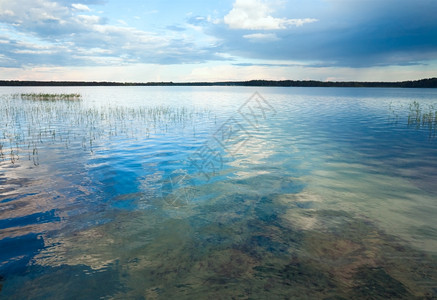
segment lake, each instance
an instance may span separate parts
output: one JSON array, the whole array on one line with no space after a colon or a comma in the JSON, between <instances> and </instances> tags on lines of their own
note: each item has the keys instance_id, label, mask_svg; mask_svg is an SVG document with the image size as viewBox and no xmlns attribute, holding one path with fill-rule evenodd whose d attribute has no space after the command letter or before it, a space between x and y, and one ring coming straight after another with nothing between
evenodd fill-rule
<instances>
[{"instance_id":1,"label":"lake","mask_svg":"<svg viewBox=\"0 0 437 300\"><path fill-rule=\"evenodd\" d=\"M278 298L323 299L436 299L437 292L437 89L200 87L1 87L0 92L0 299L274 299ZM79 93L80 99L36 100L32 93Z\"/></svg>"}]
</instances>

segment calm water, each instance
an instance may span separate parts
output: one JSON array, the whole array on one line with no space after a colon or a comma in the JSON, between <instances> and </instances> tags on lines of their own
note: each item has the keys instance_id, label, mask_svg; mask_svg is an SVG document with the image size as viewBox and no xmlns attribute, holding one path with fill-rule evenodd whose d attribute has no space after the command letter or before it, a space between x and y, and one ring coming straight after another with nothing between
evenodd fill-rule
<instances>
[{"instance_id":1,"label":"calm water","mask_svg":"<svg viewBox=\"0 0 437 300\"><path fill-rule=\"evenodd\" d=\"M317 88L165 87L92 87L46 88L0 88L0 299L11 299L273 299L277 298L342 299L381 298L432 299L437 297L437 147L436 127L437 90ZM17 94L30 93L81 93L82 101L41 101L21 99Z\"/></svg>"}]
</instances>

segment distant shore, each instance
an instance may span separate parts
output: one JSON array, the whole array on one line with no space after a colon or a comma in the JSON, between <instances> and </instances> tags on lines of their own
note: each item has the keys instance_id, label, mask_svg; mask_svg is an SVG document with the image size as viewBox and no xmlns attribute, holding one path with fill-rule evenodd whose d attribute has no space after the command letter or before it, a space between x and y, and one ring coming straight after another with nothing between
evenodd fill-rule
<instances>
[{"instance_id":1,"label":"distant shore","mask_svg":"<svg viewBox=\"0 0 437 300\"><path fill-rule=\"evenodd\" d=\"M284 80L280 81L266 80L237 81L215 82L147 82L143 83L139 82L109 82L103 81L99 82L71 81L34 81L4 80L0 80L0 86L245 86L249 87L253 86L260 87L342 87L370 87L393 88L437 88L437 78L430 78L428 79L424 79L412 81L392 82L359 82L357 81L341 82L306 80Z\"/></svg>"}]
</instances>

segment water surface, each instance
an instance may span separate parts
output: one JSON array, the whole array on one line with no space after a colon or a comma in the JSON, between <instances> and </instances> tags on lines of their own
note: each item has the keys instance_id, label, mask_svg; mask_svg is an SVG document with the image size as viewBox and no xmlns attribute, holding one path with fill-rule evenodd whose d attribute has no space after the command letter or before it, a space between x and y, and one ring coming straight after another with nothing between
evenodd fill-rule
<instances>
[{"instance_id":1,"label":"water surface","mask_svg":"<svg viewBox=\"0 0 437 300\"><path fill-rule=\"evenodd\" d=\"M353 299L364 298L431 299L437 296L437 226L435 220L437 213L437 143L435 118L422 118L437 108L437 91L421 89L184 87L41 87L39 88L0 88L0 297L15 299L106 299L281 298ZM81 101L32 101L15 94L30 93L81 93Z\"/></svg>"}]
</instances>

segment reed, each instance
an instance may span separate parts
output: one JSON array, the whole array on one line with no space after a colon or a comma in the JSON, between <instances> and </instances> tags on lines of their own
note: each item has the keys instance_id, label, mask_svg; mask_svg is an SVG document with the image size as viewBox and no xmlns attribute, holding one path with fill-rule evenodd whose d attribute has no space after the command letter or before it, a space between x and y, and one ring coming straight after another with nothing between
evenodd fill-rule
<instances>
[{"instance_id":1,"label":"reed","mask_svg":"<svg viewBox=\"0 0 437 300\"><path fill-rule=\"evenodd\" d=\"M102 144L113 139L148 139L153 134L159 134L167 132L170 128L174 130L182 130L194 128L200 120L211 119L210 111L184 107L173 107L164 105L131 107L106 105L99 107L87 107L84 102L80 94L17 94L0 96L0 161L10 160L13 164L21 157L26 157L36 165L39 164L38 154L48 147L64 147L69 149L73 148L93 152Z\"/></svg>"},{"instance_id":2,"label":"reed","mask_svg":"<svg viewBox=\"0 0 437 300\"><path fill-rule=\"evenodd\" d=\"M16 98L17 97L19 97L24 100L45 101L74 101L81 100L81 94L74 93L68 94L62 94L42 93L25 93L21 94L17 94Z\"/></svg>"},{"instance_id":3,"label":"reed","mask_svg":"<svg viewBox=\"0 0 437 300\"><path fill-rule=\"evenodd\" d=\"M436 135L437 127L437 111L434 105L429 104L428 106L424 107L419 102L415 101L410 103L409 107L408 120L408 126L413 127L418 130L421 129L427 129L429 133L429 137L433 139Z\"/></svg>"}]
</instances>

